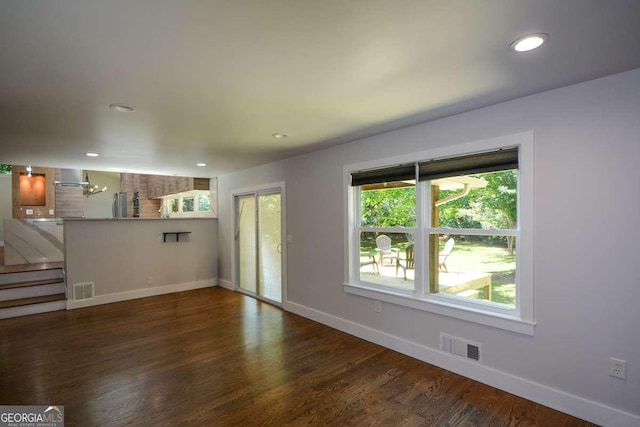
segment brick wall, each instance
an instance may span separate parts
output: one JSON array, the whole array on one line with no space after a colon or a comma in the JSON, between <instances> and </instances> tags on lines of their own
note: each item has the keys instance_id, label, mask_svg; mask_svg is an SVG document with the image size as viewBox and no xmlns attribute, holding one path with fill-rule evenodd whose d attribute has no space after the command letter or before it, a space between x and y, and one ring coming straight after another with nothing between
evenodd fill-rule
<instances>
[{"instance_id":1,"label":"brick wall","mask_svg":"<svg viewBox=\"0 0 640 427\"><path fill-rule=\"evenodd\" d=\"M133 217L134 211L134 206L133 199L135 191L139 191L140 209L140 218L147 218L160 217L161 199L148 199L148 175L135 174L127 173L123 173L121 179L121 191L127 192L127 213L128 217Z\"/></svg>"}]
</instances>

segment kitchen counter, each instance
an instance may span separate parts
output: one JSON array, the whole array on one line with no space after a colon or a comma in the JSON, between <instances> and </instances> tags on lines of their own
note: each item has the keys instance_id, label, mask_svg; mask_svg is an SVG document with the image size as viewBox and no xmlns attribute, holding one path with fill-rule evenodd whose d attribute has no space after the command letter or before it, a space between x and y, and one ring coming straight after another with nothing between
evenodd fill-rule
<instances>
[{"instance_id":1,"label":"kitchen counter","mask_svg":"<svg viewBox=\"0 0 640 427\"><path fill-rule=\"evenodd\" d=\"M217 217L192 217L170 218L136 218L132 217L118 218L85 218L76 217L72 218L64 218L64 221L127 221L148 221L169 220L173 221L182 220L217 220Z\"/></svg>"},{"instance_id":2,"label":"kitchen counter","mask_svg":"<svg viewBox=\"0 0 640 427\"><path fill-rule=\"evenodd\" d=\"M217 218L204 217L182 218L92 218L72 217L70 218L16 219L3 220L4 234L4 264L9 265L64 261L65 242L65 224L72 223L118 223L122 224L149 223L161 224L170 222L172 225L161 226L160 234L188 231L183 225L178 226L179 222L187 223L197 220L217 220ZM164 240L168 240L165 235Z\"/></svg>"}]
</instances>

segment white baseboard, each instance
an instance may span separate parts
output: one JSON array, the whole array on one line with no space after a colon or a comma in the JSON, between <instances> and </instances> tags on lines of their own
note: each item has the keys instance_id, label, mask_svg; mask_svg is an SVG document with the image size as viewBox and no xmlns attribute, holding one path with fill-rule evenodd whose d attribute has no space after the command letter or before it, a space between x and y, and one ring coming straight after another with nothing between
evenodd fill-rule
<instances>
[{"instance_id":1,"label":"white baseboard","mask_svg":"<svg viewBox=\"0 0 640 427\"><path fill-rule=\"evenodd\" d=\"M68 310L116 302L147 297L202 288L217 286L217 279L209 279L207 280L197 281L168 285L109 294L105 295L99 295L90 300L77 301L67 300L66 308Z\"/></svg>"},{"instance_id":2,"label":"white baseboard","mask_svg":"<svg viewBox=\"0 0 640 427\"><path fill-rule=\"evenodd\" d=\"M290 301L285 301L283 308L288 311L409 356L494 387L596 424L611 427L635 427L640 426L640 416L629 413L540 384L475 363L454 357L435 349L388 334Z\"/></svg>"},{"instance_id":3,"label":"white baseboard","mask_svg":"<svg viewBox=\"0 0 640 427\"><path fill-rule=\"evenodd\" d=\"M232 282L226 280L220 279L218 279L218 286L222 287L226 289L234 291L235 289Z\"/></svg>"}]
</instances>

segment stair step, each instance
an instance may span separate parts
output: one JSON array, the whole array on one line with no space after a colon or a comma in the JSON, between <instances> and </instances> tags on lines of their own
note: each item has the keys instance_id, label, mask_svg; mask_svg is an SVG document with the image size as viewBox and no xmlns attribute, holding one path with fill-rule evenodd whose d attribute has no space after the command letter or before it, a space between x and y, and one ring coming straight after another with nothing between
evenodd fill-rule
<instances>
[{"instance_id":1,"label":"stair step","mask_svg":"<svg viewBox=\"0 0 640 427\"><path fill-rule=\"evenodd\" d=\"M37 271L57 269L64 269L64 262L47 262L45 263L22 264L14 265L4 265L0 266L0 274L33 271Z\"/></svg>"},{"instance_id":2,"label":"stair step","mask_svg":"<svg viewBox=\"0 0 640 427\"><path fill-rule=\"evenodd\" d=\"M25 316L42 313L65 310L66 308L66 300L57 300L59 301L54 301L42 303L0 309L0 319L5 319Z\"/></svg>"},{"instance_id":3,"label":"stair step","mask_svg":"<svg viewBox=\"0 0 640 427\"><path fill-rule=\"evenodd\" d=\"M16 272L5 272L4 274L0 274L0 285L8 285L16 283L23 283L40 280L44 280L57 279L63 282L64 278L64 271L61 269L50 269L48 270L18 271Z\"/></svg>"},{"instance_id":4,"label":"stair step","mask_svg":"<svg viewBox=\"0 0 640 427\"><path fill-rule=\"evenodd\" d=\"M11 300L7 301L0 301L0 309L14 307L36 304L44 303L63 300L66 298L64 292L59 294L49 295L33 297Z\"/></svg>"},{"instance_id":5,"label":"stair step","mask_svg":"<svg viewBox=\"0 0 640 427\"><path fill-rule=\"evenodd\" d=\"M63 283L65 281L61 278L53 278L51 279L36 280L30 281L4 284L0 284L0 290L17 288L34 286L43 285Z\"/></svg>"}]
</instances>

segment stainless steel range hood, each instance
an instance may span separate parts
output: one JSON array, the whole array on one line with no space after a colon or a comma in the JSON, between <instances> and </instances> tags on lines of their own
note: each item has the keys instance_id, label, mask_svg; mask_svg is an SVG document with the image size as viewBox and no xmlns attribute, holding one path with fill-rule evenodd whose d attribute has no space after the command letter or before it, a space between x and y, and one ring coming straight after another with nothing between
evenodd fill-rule
<instances>
[{"instance_id":1,"label":"stainless steel range hood","mask_svg":"<svg viewBox=\"0 0 640 427\"><path fill-rule=\"evenodd\" d=\"M54 180L54 185L57 186L83 187L89 185L89 183L81 179L82 172L81 170L73 169L60 169L60 174L61 180Z\"/></svg>"}]
</instances>

